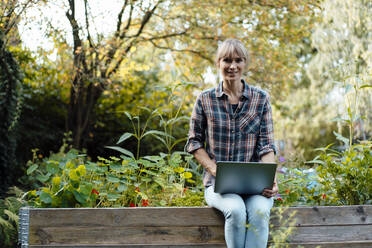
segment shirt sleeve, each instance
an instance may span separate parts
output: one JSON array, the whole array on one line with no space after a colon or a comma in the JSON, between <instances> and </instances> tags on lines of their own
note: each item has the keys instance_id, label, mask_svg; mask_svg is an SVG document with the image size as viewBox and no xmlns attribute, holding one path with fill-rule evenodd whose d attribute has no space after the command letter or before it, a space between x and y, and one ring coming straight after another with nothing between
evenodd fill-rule
<instances>
[{"instance_id":1,"label":"shirt sleeve","mask_svg":"<svg viewBox=\"0 0 372 248\"><path fill-rule=\"evenodd\" d=\"M190 120L190 124L187 143L186 143L185 147L185 151L189 153L192 153L198 149L204 147L205 138L206 124L206 118L205 113L202 106L202 97L203 96L199 95L194 106L191 116Z\"/></svg>"},{"instance_id":2,"label":"shirt sleeve","mask_svg":"<svg viewBox=\"0 0 372 248\"><path fill-rule=\"evenodd\" d=\"M264 155L270 152L274 152L274 154L276 154L276 150L274 142L273 124L272 115L271 105L270 104L269 98L268 96L265 100L264 106L263 113L260 126L260 130L257 142L257 149L258 157L260 158Z\"/></svg>"}]
</instances>

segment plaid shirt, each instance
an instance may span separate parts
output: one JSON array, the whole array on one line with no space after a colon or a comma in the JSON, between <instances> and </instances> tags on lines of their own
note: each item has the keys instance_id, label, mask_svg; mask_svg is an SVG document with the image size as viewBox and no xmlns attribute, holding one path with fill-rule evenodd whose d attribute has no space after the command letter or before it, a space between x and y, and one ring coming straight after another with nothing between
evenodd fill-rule
<instances>
[{"instance_id":1,"label":"plaid shirt","mask_svg":"<svg viewBox=\"0 0 372 248\"><path fill-rule=\"evenodd\" d=\"M243 162L258 161L261 156L272 151L275 152L272 115L268 94L262 90L248 85L243 79L244 90L234 114L232 106L228 101L228 96L223 92L222 85L222 81L217 87L202 92L198 97L191 116L189 133L187 142L185 148L186 152L192 153L198 149L204 147L210 158L216 161L238 161ZM214 185L215 178L206 170L203 181L204 186Z\"/></svg>"}]
</instances>

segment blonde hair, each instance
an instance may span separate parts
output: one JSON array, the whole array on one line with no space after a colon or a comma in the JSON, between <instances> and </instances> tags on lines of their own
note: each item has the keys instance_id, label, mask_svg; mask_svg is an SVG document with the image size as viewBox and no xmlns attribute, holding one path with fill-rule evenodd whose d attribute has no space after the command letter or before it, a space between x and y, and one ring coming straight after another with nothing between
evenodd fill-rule
<instances>
[{"instance_id":1,"label":"blonde hair","mask_svg":"<svg viewBox=\"0 0 372 248\"><path fill-rule=\"evenodd\" d=\"M247 50L241 41L236 39L226 39L218 48L215 62L218 67L220 59L227 57L231 57L235 54L236 54L243 59L244 59L245 63L248 64L249 54Z\"/></svg>"}]
</instances>

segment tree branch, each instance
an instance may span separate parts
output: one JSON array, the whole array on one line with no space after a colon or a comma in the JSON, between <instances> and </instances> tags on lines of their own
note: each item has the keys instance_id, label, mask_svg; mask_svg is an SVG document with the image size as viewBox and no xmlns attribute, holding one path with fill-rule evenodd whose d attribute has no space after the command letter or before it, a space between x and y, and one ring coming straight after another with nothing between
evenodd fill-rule
<instances>
[{"instance_id":1,"label":"tree branch","mask_svg":"<svg viewBox=\"0 0 372 248\"><path fill-rule=\"evenodd\" d=\"M177 52L189 52L197 55L202 58L207 60L208 61L212 64L214 64L214 61L210 58L205 55L204 55L199 51L197 51L189 49L176 49L174 48L161 46L155 43L154 41L150 40L150 41L154 47L158 48L163 49L169 50Z\"/></svg>"},{"instance_id":2,"label":"tree branch","mask_svg":"<svg viewBox=\"0 0 372 248\"><path fill-rule=\"evenodd\" d=\"M87 33L87 37L89 44L91 48L94 48L95 46L93 43L90 33L89 28L89 24L88 11L87 0L84 0L85 17L86 25Z\"/></svg>"},{"instance_id":3,"label":"tree branch","mask_svg":"<svg viewBox=\"0 0 372 248\"><path fill-rule=\"evenodd\" d=\"M127 6L128 2L128 0L125 0L125 1L118 15L118 19L117 26L116 30L115 37L118 37L120 32L122 21L122 17L125 10Z\"/></svg>"},{"instance_id":4,"label":"tree branch","mask_svg":"<svg viewBox=\"0 0 372 248\"><path fill-rule=\"evenodd\" d=\"M133 12L134 6L135 5L131 4L129 16L126 26L124 27L123 31L120 36L120 39L123 39L124 38L127 31L128 31L131 24Z\"/></svg>"},{"instance_id":5,"label":"tree branch","mask_svg":"<svg viewBox=\"0 0 372 248\"><path fill-rule=\"evenodd\" d=\"M157 2L153 8L149 11L147 11L142 19L141 25L135 36L138 37L142 32L146 24L147 24L151 17L154 12L159 5L162 1L163 0L161 0Z\"/></svg>"}]
</instances>

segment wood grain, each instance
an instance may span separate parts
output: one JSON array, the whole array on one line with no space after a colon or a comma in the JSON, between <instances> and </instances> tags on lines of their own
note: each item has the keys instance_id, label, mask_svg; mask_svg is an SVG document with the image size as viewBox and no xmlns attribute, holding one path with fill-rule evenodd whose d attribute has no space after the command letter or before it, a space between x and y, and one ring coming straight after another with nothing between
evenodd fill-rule
<instances>
[{"instance_id":1,"label":"wood grain","mask_svg":"<svg viewBox=\"0 0 372 248\"><path fill-rule=\"evenodd\" d=\"M30 209L30 222L29 247L93 247L179 247L225 247L224 236L224 219L222 214L217 210L207 207L189 207L185 208L113 208L99 209L95 208L65 209ZM295 212L295 221L292 226L293 232L288 238L292 248L300 246L307 248L316 247L322 245L321 247L346 247L359 248L372 247L372 206L368 205L358 206L296 207L287 208L284 212L274 208L271 216L272 232L283 227L283 220L288 220L289 216Z\"/></svg>"}]
</instances>

